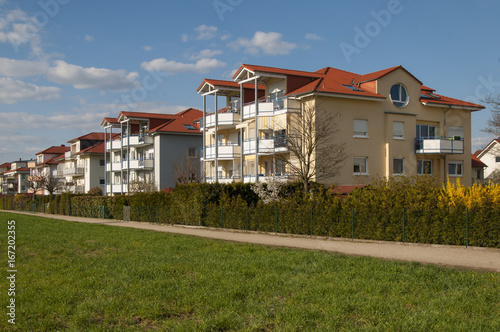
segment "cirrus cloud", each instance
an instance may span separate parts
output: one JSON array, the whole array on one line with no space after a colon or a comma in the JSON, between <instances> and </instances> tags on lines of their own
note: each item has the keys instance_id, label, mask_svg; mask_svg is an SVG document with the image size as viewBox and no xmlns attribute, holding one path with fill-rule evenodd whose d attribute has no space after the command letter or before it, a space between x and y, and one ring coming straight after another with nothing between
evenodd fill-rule
<instances>
[{"instance_id":1,"label":"cirrus cloud","mask_svg":"<svg viewBox=\"0 0 500 332\"><path fill-rule=\"evenodd\" d=\"M185 63L174 61L168 60L164 58L160 58L147 62L143 62L140 67L149 71L156 71L167 72L172 74L183 73L197 73L202 74L218 68L225 67L226 63L215 59L211 59L205 58L201 59L194 63Z\"/></svg>"},{"instance_id":2,"label":"cirrus cloud","mask_svg":"<svg viewBox=\"0 0 500 332\"><path fill-rule=\"evenodd\" d=\"M140 75L136 72L128 72L124 70L113 70L102 68L97 68L93 67L87 68L71 64L69 64L62 60L58 60L54 62L55 66L49 68L46 76L49 81L61 84L71 85L77 89L87 89L106 90L117 91L129 89L137 85L136 79Z\"/></svg>"},{"instance_id":3,"label":"cirrus cloud","mask_svg":"<svg viewBox=\"0 0 500 332\"><path fill-rule=\"evenodd\" d=\"M236 50L244 49L248 53L255 55L262 53L270 55L285 55L290 53L293 49L297 48L297 44L288 42L282 40L283 36L281 33L273 32L266 33L261 31L257 31L254 35L252 39L240 38L228 44L228 46Z\"/></svg>"}]
</instances>

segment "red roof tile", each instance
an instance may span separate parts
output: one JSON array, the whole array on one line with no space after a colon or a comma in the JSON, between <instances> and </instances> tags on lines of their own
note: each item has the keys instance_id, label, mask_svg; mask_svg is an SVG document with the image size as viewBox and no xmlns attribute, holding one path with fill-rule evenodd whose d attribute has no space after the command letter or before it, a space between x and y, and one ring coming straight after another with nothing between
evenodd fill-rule
<instances>
[{"instance_id":1,"label":"red roof tile","mask_svg":"<svg viewBox=\"0 0 500 332\"><path fill-rule=\"evenodd\" d=\"M96 144L85 149L84 149L74 155L93 154L104 154L105 149L104 148L104 142L103 142Z\"/></svg>"},{"instance_id":2,"label":"red roof tile","mask_svg":"<svg viewBox=\"0 0 500 332\"><path fill-rule=\"evenodd\" d=\"M66 152L70 150L70 147L64 146L53 146L37 153L36 154L36 155L45 154L61 154Z\"/></svg>"},{"instance_id":3,"label":"red roof tile","mask_svg":"<svg viewBox=\"0 0 500 332\"><path fill-rule=\"evenodd\" d=\"M68 141L68 143L72 143L76 142L80 140L91 140L104 141L104 133L100 132L92 132L79 137L73 139ZM107 134L107 138L111 137L109 135L111 134Z\"/></svg>"},{"instance_id":4,"label":"red roof tile","mask_svg":"<svg viewBox=\"0 0 500 332\"><path fill-rule=\"evenodd\" d=\"M489 167L485 164L473 154L472 153L471 161L472 167Z\"/></svg>"}]
</instances>

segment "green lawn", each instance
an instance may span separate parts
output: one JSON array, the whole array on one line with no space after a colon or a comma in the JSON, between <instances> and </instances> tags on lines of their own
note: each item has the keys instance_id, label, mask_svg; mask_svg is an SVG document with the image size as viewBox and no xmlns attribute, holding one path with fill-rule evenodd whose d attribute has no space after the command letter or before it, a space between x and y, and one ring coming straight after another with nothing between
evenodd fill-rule
<instances>
[{"instance_id":1,"label":"green lawn","mask_svg":"<svg viewBox=\"0 0 500 332\"><path fill-rule=\"evenodd\" d=\"M7 275L7 220L14 219L16 223L16 326L7 323L8 279L0 278L0 287L3 311L0 330L37 331L110 331L156 330L177 331L266 331L270 330L283 331L500 331L500 274L454 270L437 267L344 256L329 253L223 242L149 231L60 221L0 212L0 238L3 271Z\"/></svg>"}]
</instances>

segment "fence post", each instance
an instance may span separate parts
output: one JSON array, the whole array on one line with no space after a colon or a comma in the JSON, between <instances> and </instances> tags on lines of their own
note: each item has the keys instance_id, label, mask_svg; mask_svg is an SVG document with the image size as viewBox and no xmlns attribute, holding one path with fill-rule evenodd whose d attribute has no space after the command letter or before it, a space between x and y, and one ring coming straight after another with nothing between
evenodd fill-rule
<instances>
[{"instance_id":1,"label":"fence post","mask_svg":"<svg viewBox=\"0 0 500 332\"><path fill-rule=\"evenodd\" d=\"M470 209L466 208L466 248L468 248L469 244L469 210Z\"/></svg>"},{"instance_id":2,"label":"fence post","mask_svg":"<svg viewBox=\"0 0 500 332\"><path fill-rule=\"evenodd\" d=\"M312 237L313 233L313 207L311 207L310 220L310 234Z\"/></svg>"},{"instance_id":3,"label":"fence post","mask_svg":"<svg viewBox=\"0 0 500 332\"><path fill-rule=\"evenodd\" d=\"M249 210L248 205L247 203L246 210L246 229L248 232L249 228Z\"/></svg>"},{"instance_id":4,"label":"fence post","mask_svg":"<svg viewBox=\"0 0 500 332\"><path fill-rule=\"evenodd\" d=\"M221 228L224 228L224 219L223 210L223 206L221 206Z\"/></svg>"},{"instance_id":5,"label":"fence post","mask_svg":"<svg viewBox=\"0 0 500 332\"><path fill-rule=\"evenodd\" d=\"M403 243L405 243L405 209L403 206Z\"/></svg>"},{"instance_id":6,"label":"fence post","mask_svg":"<svg viewBox=\"0 0 500 332\"><path fill-rule=\"evenodd\" d=\"M275 210L275 219L276 229L276 233L278 233L278 207L276 207Z\"/></svg>"},{"instance_id":7,"label":"fence post","mask_svg":"<svg viewBox=\"0 0 500 332\"><path fill-rule=\"evenodd\" d=\"M352 242L354 239L354 207L352 207L351 215L352 219L351 217L352 221Z\"/></svg>"}]
</instances>

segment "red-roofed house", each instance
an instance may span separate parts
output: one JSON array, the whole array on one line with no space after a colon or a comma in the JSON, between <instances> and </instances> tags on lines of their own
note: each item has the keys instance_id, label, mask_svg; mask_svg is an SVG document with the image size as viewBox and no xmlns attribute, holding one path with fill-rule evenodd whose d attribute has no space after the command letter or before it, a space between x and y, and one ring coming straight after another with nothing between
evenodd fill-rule
<instances>
[{"instance_id":1,"label":"red-roofed house","mask_svg":"<svg viewBox=\"0 0 500 332\"><path fill-rule=\"evenodd\" d=\"M174 173L172 169L173 165L187 158L198 160L199 156L199 150L202 145L202 138L197 121L202 115L201 111L191 108L175 114L146 113L122 111L117 118L104 118L101 124L107 136L113 135L114 139L105 141L106 152L110 153L106 160L105 191L107 195L132 193L137 188L136 184L145 183L152 184L158 190L168 187L174 187L176 182ZM118 133L115 138L114 130Z\"/></svg>"},{"instance_id":2,"label":"red-roofed house","mask_svg":"<svg viewBox=\"0 0 500 332\"><path fill-rule=\"evenodd\" d=\"M484 183L485 182L484 171L488 166L479 159L476 155L477 154L472 154L471 157L472 177L472 182Z\"/></svg>"},{"instance_id":3,"label":"red-roofed house","mask_svg":"<svg viewBox=\"0 0 500 332\"><path fill-rule=\"evenodd\" d=\"M471 164L469 158L471 154L471 112L482 110L483 106L437 94L404 68L397 66L362 75L334 68L328 67L312 72L243 64L233 75L234 82L204 80L197 90L204 99L204 113L207 109L206 96L215 95L215 108L219 110L218 98L226 98L222 105L228 107L244 99L243 106L236 114L225 114L223 109L211 116L205 116L202 122L204 130L204 146L203 161L207 182L230 182L234 181L253 182L289 178L288 162L294 163L287 144L290 135L302 135L298 132L291 132L292 125L306 105L316 109L316 120L334 117L338 130L335 140L344 144L348 156L337 176L322 181L337 185L367 184L372 178L399 175L433 175L443 180L450 178L463 178L462 183L471 184Z\"/></svg>"},{"instance_id":4,"label":"red-roofed house","mask_svg":"<svg viewBox=\"0 0 500 332\"><path fill-rule=\"evenodd\" d=\"M29 174L29 169L27 166L29 160L21 160L13 162L8 167L9 163L5 163L0 166L2 170L7 168L4 172L0 174L1 194L5 195L12 194L19 194L28 192L28 184L27 182Z\"/></svg>"},{"instance_id":5,"label":"red-roofed house","mask_svg":"<svg viewBox=\"0 0 500 332\"><path fill-rule=\"evenodd\" d=\"M487 144L485 148L479 151L476 151L475 155L480 161L486 165L484 172L484 179L491 179L494 172L500 169L500 139L494 139L489 143Z\"/></svg>"},{"instance_id":6,"label":"red-roofed house","mask_svg":"<svg viewBox=\"0 0 500 332\"><path fill-rule=\"evenodd\" d=\"M30 174L27 181L32 181L37 182L41 181L46 178L50 175L57 179L57 166L63 162L58 160L63 157L66 152L71 148L64 145L59 146L53 146L37 153L36 154L36 160L28 162L28 166L30 170ZM35 194L49 194L49 192L41 189ZM29 189L29 192L31 192L35 189ZM56 174L54 177L54 171Z\"/></svg>"},{"instance_id":7,"label":"red-roofed house","mask_svg":"<svg viewBox=\"0 0 500 332\"><path fill-rule=\"evenodd\" d=\"M61 162L57 167L57 171L53 173L55 177L64 177L64 183L65 191L73 193L86 193L91 189L95 187L100 187L104 191L104 170L105 160L104 147L105 133L93 132L78 137L68 141L71 145L69 150L61 157L55 159Z\"/></svg>"}]
</instances>

